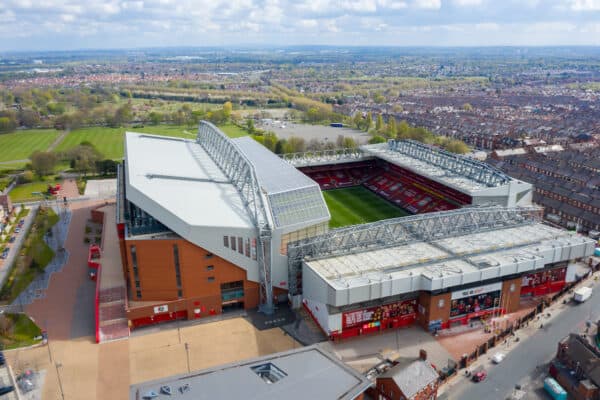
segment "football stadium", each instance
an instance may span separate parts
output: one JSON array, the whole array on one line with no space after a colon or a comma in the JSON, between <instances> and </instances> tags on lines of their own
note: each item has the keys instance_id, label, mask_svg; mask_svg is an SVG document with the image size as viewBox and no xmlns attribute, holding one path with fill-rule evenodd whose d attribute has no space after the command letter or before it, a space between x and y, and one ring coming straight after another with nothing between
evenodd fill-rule
<instances>
[{"instance_id":1,"label":"football stadium","mask_svg":"<svg viewBox=\"0 0 600 400\"><path fill-rule=\"evenodd\" d=\"M127 313L130 329L170 320L203 318L237 309L259 309L268 314L281 302L305 308L330 339L356 336L417 323L430 330L442 329L478 318L517 310L522 297L537 296L561 290L573 274L573 260L593 254L594 240L544 224L541 209L531 206L532 186L483 163L410 140L397 140L358 148L278 156L249 137L229 138L209 122L201 122L196 140L191 140L127 132L125 139L125 158L118 173L117 224L128 293Z\"/></svg>"}]
</instances>

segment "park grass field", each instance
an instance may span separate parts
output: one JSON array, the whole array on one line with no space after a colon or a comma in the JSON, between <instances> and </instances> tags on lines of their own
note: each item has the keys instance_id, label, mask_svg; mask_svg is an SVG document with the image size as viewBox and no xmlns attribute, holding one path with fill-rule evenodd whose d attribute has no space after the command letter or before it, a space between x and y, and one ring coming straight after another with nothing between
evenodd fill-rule
<instances>
[{"instance_id":1,"label":"park grass field","mask_svg":"<svg viewBox=\"0 0 600 400\"><path fill-rule=\"evenodd\" d=\"M329 226L335 228L350 225L360 224L409 215L407 211L393 205L362 186L322 191L331 215Z\"/></svg>"},{"instance_id":2,"label":"park grass field","mask_svg":"<svg viewBox=\"0 0 600 400\"><path fill-rule=\"evenodd\" d=\"M83 128L71 131L57 147L55 151L67 151L85 141L92 143L106 158L113 159L119 159L123 157L124 151L124 133L127 131L191 139L195 139L197 134L197 127L188 128L190 127L171 125L148 125L141 127L129 127L121 128L99 127ZM227 124L220 127L228 136L234 138L248 135L245 131L235 125Z\"/></svg>"},{"instance_id":3,"label":"park grass field","mask_svg":"<svg viewBox=\"0 0 600 400\"><path fill-rule=\"evenodd\" d=\"M20 184L13 188L9 194L11 201L16 204L20 202L33 201L38 201L43 198L48 189L48 185L52 184L53 185L58 182L50 178L49 180L30 183ZM34 193L42 193L40 194L32 194Z\"/></svg>"},{"instance_id":4,"label":"park grass field","mask_svg":"<svg viewBox=\"0 0 600 400\"><path fill-rule=\"evenodd\" d=\"M0 135L0 162L5 162L10 161L27 159L35 151L44 151L55 141L59 134L58 130L50 129L33 129Z\"/></svg>"}]
</instances>

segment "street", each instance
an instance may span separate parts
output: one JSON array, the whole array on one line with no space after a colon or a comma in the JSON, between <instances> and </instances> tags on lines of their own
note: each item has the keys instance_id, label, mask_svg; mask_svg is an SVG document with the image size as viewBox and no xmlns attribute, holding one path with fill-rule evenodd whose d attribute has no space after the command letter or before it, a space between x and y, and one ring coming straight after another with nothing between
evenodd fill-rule
<instances>
[{"instance_id":1,"label":"street","mask_svg":"<svg viewBox=\"0 0 600 400\"><path fill-rule=\"evenodd\" d=\"M506 355L501 364L495 365L485 362L488 375L487 379L480 383L473 383L463 375L455 378L462 381L456 383L452 389L448 391L448 399L487 399L491 400L495 399L504 400L509 396L516 384L529 380L531 376L539 375L539 368L545 368L556 353L558 341L572 332L582 331L587 320L596 321L600 316L600 290L595 287L592 297L584 303L578 305L570 303L562 313L548 321L544 319L538 322L532 323L535 327L524 328L538 330L527 337L521 330L516 334L523 338L521 343ZM499 346L482 357L486 359L497 351L503 351L503 347ZM589 285L594 281L589 280L584 285ZM540 323L544 323L544 328L539 328Z\"/></svg>"}]
</instances>

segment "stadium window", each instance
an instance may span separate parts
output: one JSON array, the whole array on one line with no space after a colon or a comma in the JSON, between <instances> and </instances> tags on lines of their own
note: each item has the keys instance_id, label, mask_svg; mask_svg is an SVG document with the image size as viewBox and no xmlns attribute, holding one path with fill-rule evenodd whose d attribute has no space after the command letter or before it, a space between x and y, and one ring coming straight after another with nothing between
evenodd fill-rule
<instances>
[{"instance_id":1,"label":"stadium window","mask_svg":"<svg viewBox=\"0 0 600 400\"><path fill-rule=\"evenodd\" d=\"M136 246L131 246L130 249L131 256L132 262L132 266L134 277L135 283L139 293L141 293L140 288L140 281L138 269L137 256ZM141 297L141 294L137 297Z\"/></svg>"},{"instance_id":2,"label":"stadium window","mask_svg":"<svg viewBox=\"0 0 600 400\"><path fill-rule=\"evenodd\" d=\"M245 252L245 256L247 257L250 257L250 240L248 237L246 240Z\"/></svg>"},{"instance_id":3,"label":"stadium window","mask_svg":"<svg viewBox=\"0 0 600 400\"><path fill-rule=\"evenodd\" d=\"M208 253L205 255L205 259L209 259L213 258L214 255L212 253Z\"/></svg>"},{"instance_id":4,"label":"stadium window","mask_svg":"<svg viewBox=\"0 0 600 400\"><path fill-rule=\"evenodd\" d=\"M181 298L183 297L183 293L181 289L179 289L178 292L178 297Z\"/></svg>"},{"instance_id":5,"label":"stadium window","mask_svg":"<svg viewBox=\"0 0 600 400\"><path fill-rule=\"evenodd\" d=\"M236 251L236 242L235 237L232 236L231 239L231 249L234 251Z\"/></svg>"},{"instance_id":6,"label":"stadium window","mask_svg":"<svg viewBox=\"0 0 600 400\"><path fill-rule=\"evenodd\" d=\"M214 266L213 265L209 265L206 267L207 271L212 271L214 270Z\"/></svg>"},{"instance_id":7,"label":"stadium window","mask_svg":"<svg viewBox=\"0 0 600 400\"><path fill-rule=\"evenodd\" d=\"M141 290L137 290L136 293L137 298L140 299L141 299L142 295Z\"/></svg>"},{"instance_id":8,"label":"stadium window","mask_svg":"<svg viewBox=\"0 0 600 400\"><path fill-rule=\"evenodd\" d=\"M175 243L173 246L173 251L175 270L175 275L176 279L177 289L181 290L182 286L181 280L180 267L179 254L178 247Z\"/></svg>"},{"instance_id":9,"label":"stadium window","mask_svg":"<svg viewBox=\"0 0 600 400\"><path fill-rule=\"evenodd\" d=\"M238 237L238 251L240 254L244 254L244 242L242 237Z\"/></svg>"},{"instance_id":10,"label":"stadium window","mask_svg":"<svg viewBox=\"0 0 600 400\"><path fill-rule=\"evenodd\" d=\"M224 247L229 247L229 236L223 236L223 241Z\"/></svg>"},{"instance_id":11,"label":"stadium window","mask_svg":"<svg viewBox=\"0 0 600 400\"><path fill-rule=\"evenodd\" d=\"M209 282L213 282L215 281L215 277L213 276L211 276L207 278L208 283Z\"/></svg>"}]
</instances>

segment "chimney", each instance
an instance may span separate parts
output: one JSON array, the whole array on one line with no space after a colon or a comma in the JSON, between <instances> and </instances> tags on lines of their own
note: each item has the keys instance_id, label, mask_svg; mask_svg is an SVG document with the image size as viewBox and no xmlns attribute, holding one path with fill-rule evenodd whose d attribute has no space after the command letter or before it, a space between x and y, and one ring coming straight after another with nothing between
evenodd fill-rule
<instances>
[{"instance_id":1,"label":"chimney","mask_svg":"<svg viewBox=\"0 0 600 400\"><path fill-rule=\"evenodd\" d=\"M420 349L419 352L419 359L425 361L427 360L427 353L424 349Z\"/></svg>"}]
</instances>

